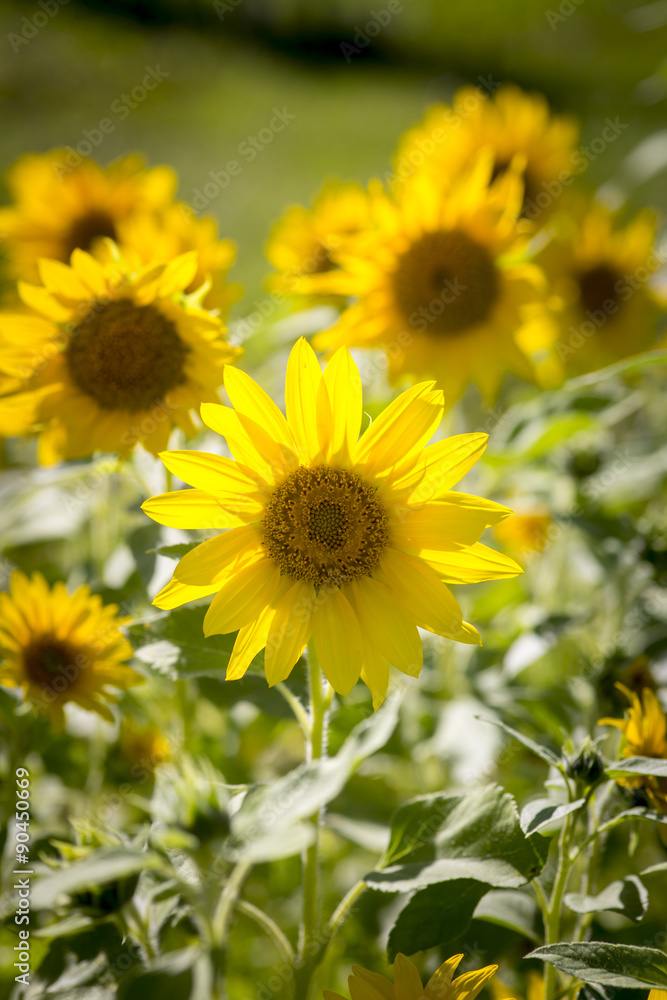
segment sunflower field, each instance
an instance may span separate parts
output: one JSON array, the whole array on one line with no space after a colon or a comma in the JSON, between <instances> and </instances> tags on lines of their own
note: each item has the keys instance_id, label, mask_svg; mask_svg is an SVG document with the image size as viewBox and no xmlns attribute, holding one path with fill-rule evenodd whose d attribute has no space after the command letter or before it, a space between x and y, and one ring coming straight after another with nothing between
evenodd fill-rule
<instances>
[{"instance_id":1,"label":"sunflower field","mask_svg":"<svg viewBox=\"0 0 667 1000\"><path fill-rule=\"evenodd\" d=\"M6 0L0 12L4 50L0 75L0 513L0 1000L667 1000L667 8L665 0L468 0L377 0Z\"/></svg>"}]
</instances>

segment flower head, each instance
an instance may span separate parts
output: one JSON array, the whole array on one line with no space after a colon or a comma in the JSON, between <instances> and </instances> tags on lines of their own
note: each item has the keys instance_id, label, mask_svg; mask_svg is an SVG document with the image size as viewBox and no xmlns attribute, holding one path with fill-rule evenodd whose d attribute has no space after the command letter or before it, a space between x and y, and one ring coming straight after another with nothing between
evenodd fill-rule
<instances>
[{"instance_id":1,"label":"flower head","mask_svg":"<svg viewBox=\"0 0 667 1000\"><path fill-rule=\"evenodd\" d=\"M407 957L399 953L394 962L394 982L382 975L368 971L358 966L352 966L352 974L348 980L351 1000L474 1000L497 969L495 964L476 971L465 973L453 980L454 973L462 958L462 954L453 956L441 965L424 986L416 967ZM322 993L326 1000L345 1000L339 994L326 990Z\"/></svg>"},{"instance_id":2,"label":"flower head","mask_svg":"<svg viewBox=\"0 0 667 1000\"><path fill-rule=\"evenodd\" d=\"M120 225L139 212L161 210L172 202L177 177L171 169L163 166L147 169L141 157L130 154L105 168L88 158L81 158L71 150L55 149L47 153L25 155L9 170L6 181L15 204L0 209L0 230L6 234L5 243L15 277L31 281L38 280L38 262L42 257L68 263L75 248L92 252L104 237L118 240Z\"/></svg>"},{"instance_id":3,"label":"flower head","mask_svg":"<svg viewBox=\"0 0 667 1000\"><path fill-rule=\"evenodd\" d=\"M621 757L640 756L667 760L667 717L655 693L649 688L643 688L641 697L621 684L617 684L631 703L625 719L602 718L598 724L614 726L622 731ZM636 775L616 778L618 784L631 789L644 789L650 802L661 812L667 813L667 779L653 776Z\"/></svg>"},{"instance_id":4,"label":"flower head","mask_svg":"<svg viewBox=\"0 0 667 1000\"><path fill-rule=\"evenodd\" d=\"M53 260L40 260L42 287L21 283L20 290L27 312L0 316L0 370L23 379L23 390L0 400L0 421L5 433L24 433L33 428L40 433L40 460L44 462L85 456L96 450L128 454L139 441L154 454L166 446L174 423L187 434L195 433L189 412L203 401L216 401L224 365L234 360L239 351L225 342L222 322L183 294L198 268L196 252L186 253L168 262L132 269L110 243L114 259L103 265L82 250L74 250L69 266Z\"/></svg>"},{"instance_id":5,"label":"flower head","mask_svg":"<svg viewBox=\"0 0 667 1000\"><path fill-rule=\"evenodd\" d=\"M11 687L20 687L38 711L50 715L56 725L62 725L64 704L70 701L97 713L110 722L114 719L107 703L116 700L109 688L123 689L142 682L141 676L125 664L134 651L119 629L126 621L117 617L117 605L103 605L99 596L92 595L88 587L83 586L70 596L62 582L50 588L41 574L35 572L31 579L16 569L10 579L10 593L0 593L0 684Z\"/></svg>"},{"instance_id":6,"label":"flower head","mask_svg":"<svg viewBox=\"0 0 667 1000\"><path fill-rule=\"evenodd\" d=\"M309 278L311 289L348 296L353 301L333 327L316 337L315 346L324 350L342 345L385 348L391 381L412 377L433 377L444 388L449 405L461 396L470 381L477 383L486 401L493 402L507 370L531 382L535 377L532 355L551 346L553 334L543 301L542 273L524 259L527 239L516 219L522 196L522 179L514 167L492 181L493 160L488 150L482 152L469 172L448 180L420 174L404 184L395 203L378 185L372 188L373 227L351 240L334 256L340 268Z\"/></svg>"},{"instance_id":7,"label":"flower head","mask_svg":"<svg viewBox=\"0 0 667 1000\"><path fill-rule=\"evenodd\" d=\"M337 267L335 255L350 237L363 231L370 223L370 205L368 193L357 183L328 182L321 190L310 209L296 205L289 208L275 226L267 244L266 255L278 272L271 278L271 286L289 295L309 294L311 290L308 281L309 276L325 273Z\"/></svg>"},{"instance_id":8,"label":"flower head","mask_svg":"<svg viewBox=\"0 0 667 1000\"><path fill-rule=\"evenodd\" d=\"M430 108L421 124L405 133L399 145L395 160L396 175L399 180L418 170L427 172L438 178L455 175L464 170L480 149L488 148L492 155L494 176L498 176L519 160L525 189L519 211L531 220L553 208L557 196L554 191L561 191L568 178L581 169L574 145L579 131L575 122L567 116L551 114L547 101L541 95L525 93L515 86L503 86L491 97L478 88L464 87L456 93L452 106L437 105Z\"/></svg>"},{"instance_id":9,"label":"flower head","mask_svg":"<svg viewBox=\"0 0 667 1000\"><path fill-rule=\"evenodd\" d=\"M657 346L656 323L659 312L665 305L651 288L648 278L663 262L654 247L656 220L651 212L640 213L625 226L619 225L613 214L602 206L572 200L568 209L554 219L554 235L535 260L542 267L560 307L553 313L558 323L553 362L566 375L588 372Z\"/></svg>"},{"instance_id":10,"label":"flower head","mask_svg":"<svg viewBox=\"0 0 667 1000\"><path fill-rule=\"evenodd\" d=\"M447 584L511 577L522 571L514 561L477 542L485 528L511 513L498 503L450 490L483 452L486 434L465 434L425 447L442 419L444 401L432 382L419 384L392 402L359 438L362 416L362 392L360 374L346 349L338 350L323 374L312 349L301 339L290 353L286 379L286 419L273 401L247 374L229 366L224 385L234 408L204 404L201 419L224 437L236 460L194 451L168 451L161 456L168 469L195 488L154 497L143 505L150 517L169 527L227 530L199 545L181 559L169 584L154 599L157 607L170 608L215 593L203 624L206 635L239 631L227 669L227 679L241 678L258 652L265 648L265 671L270 685L287 678L311 636L323 671L335 690L346 695L361 675L378 705L386 695L390 663L414 677L420 673L423 655L418 626L461 642L479 643L477 631L466 622Z\"/></svg>"}]
</instances>

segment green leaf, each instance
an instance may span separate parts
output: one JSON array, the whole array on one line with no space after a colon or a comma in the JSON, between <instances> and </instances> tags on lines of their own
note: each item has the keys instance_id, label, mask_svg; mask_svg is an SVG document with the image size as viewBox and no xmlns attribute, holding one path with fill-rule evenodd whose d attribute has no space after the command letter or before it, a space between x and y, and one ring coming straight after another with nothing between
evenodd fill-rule
<instances>
[{"instance_id":1,"label":"green leaf","mask_svg":"<svg viewBox=\"0 0 667 1000\"><path fill-rule=\"evenodd\" d=\"M586 801L583 797L569 803L556 803L552 800L542 798L528 802L521 812L521 827L526 835L532 834L558 823L566 816L584 806Z\"/></svg>"},{"instance_id":2,"label":"green leaf","mask_svg":"<svg viewBox=\"0 0 667 1000\"><path fill-rule=\"evenodd\" d=\"M133 624L129 631L139 660L158 672L174 680L180 677L211 677L223 680L237 633L204 637L203 622L207 609L206 605L180 608L158 616L147 622Z\"/></svg>"},{"instance_id":3,"label":"green leaf","mask_svg":"<svg viewBox=\"0 0 667 1000\"><path fill-rule=\"evenodd\" d=\"M500 720L492 719L480 716L476 717L503 730L551 766L555 766L562 770L563 765L561 760L553 751L531 739Z\"/></svg>"},{"instance_id":4,"label":"green leaf","mask_svg":"<svg viewBox=\"0 0 667 1000\"><path fill-rule=\"evenodd\" d=\"M188 553L198 546L202 542L196 541L197 542L180 543L172 545L162 546L152 550L155 554L161 556L175 560L179 560Z\"/></svg>"},{"instance_id":5,"label":"green leaf","mask_svg":"<svg viewBox=\"0 0 667 1000\"><path fill-rule=\"evenodd\" d=\"M667 954L654 948L596 942L558 943L544 946L535 950L525 957L549 962L562 972L588 982L630 989L667 989Z\"/></svg>"},{"instance_id":6,"label":"green leaf","mask_svg":"<svg viewBox=\"0 0 667 1000\"><path fill-rule=\"evenodd\" d=\"M420 847L431 842L450 814L464 799L463 795L444 795L437 793L415 799L398 808L392 819L389 847L380 865L384 868L403 857L411 854Z\"/></svg>"},{"instance_id":7,"label":"green leaf","mask_svg":"<svg viewBox=\"0 0 667 1000\"><path fill-rule=\"evenodd\" d=\"M392 734L397 722L399 701L397 694L388 698L382 708L354 728L336 756L306 763L268 785L254 787L249 790L231 821L230 853L236 859L252 857L253 861L261 860L258 852L263 841L269 850L271 843L286 836L286 831L310 817L319 809L340 794L351 775L362 761L382 747ZM300 848L295 841L293 853L297 853Z\"/></svg>"},{"instance_id":8,"label":"green leaf","mask_svg":"<svg viewBox=\"0 0 667 1000\"><path fill-rule=\"evenodd\" d=\"M133 875L146 869L159 867L161 863L157 855L118 847L99 849L89 856L35 880L31 894L31 906L36 909L51 908L59 896L85 890Z\"/></svg>"},{"instance_id":9,"label":"green leaf","mask_svg":"<svg viewBox=\"0 0 667 1000\"><path fill-rule=\"evenodd\" d=\"M542 918L535 900L528 894L519 890L491 890L485 894L474 911L473 918L477 920L481 920L505 927L518 933L529 940L539 943L542 939Z\"/></svg>"},{"instance_id":10,"label":"green leaf","mask_svg":"<svg viewBox=\"0 0 667 1000\"><path fill-rule=\"evenodd\" d=\"M649 899L648 893L645 887L637 876L632 875L611 883L597 895L586 895L578 893L569 893L564 898L566 905L576 913L588 913L602 911L612 911L620 913L637 923L643 918L648 907Z\"/></svg>"},{"instance_id":11,"label":"green leaf","mask_svg":"<svg viewBox=\"0 0 667 1000\"><path fill-rule=\"evenodd\" d=\"M652 758L641 756L634 756L611 763L606 770L606 774L612 777L627 775L647 775L661 777L667 777L667 759L656 758Z\"/></svg>"},{"instance_id":12,"label":"green leaf","mask_svg":"<svg viewBox=\"0 0 667 1000\"><path fill-rule=\"evenodd\" d=\"M541 872L546 861L549 842L538 834L526 837L521 829L517 807L513 797L495 785L465 795L449 796L430 796L416 800L397 811L392 827L389 858L413 858L411 862L386 867L369 873L364 880L373 888L391 892L405 892L443 881L473 879L498 888L515 888L525 884ZM430 856L425 859L423 849L427 844Z\"/></svg>"},{"instance_id":13,"label":"green leaf","mask_svg":"<svg viewBox=\"0 0 667 1000\"><path fill-rule=\"evenodd\" d=\"M485 884L470 879L456 879L444 884L432 885L416 893L402 910L388 938L388 959L392 963L398 952L410 954L435 946L445 946L459 937L468 928L479 900L489 890Z\"/></svg>"}]
</instances>

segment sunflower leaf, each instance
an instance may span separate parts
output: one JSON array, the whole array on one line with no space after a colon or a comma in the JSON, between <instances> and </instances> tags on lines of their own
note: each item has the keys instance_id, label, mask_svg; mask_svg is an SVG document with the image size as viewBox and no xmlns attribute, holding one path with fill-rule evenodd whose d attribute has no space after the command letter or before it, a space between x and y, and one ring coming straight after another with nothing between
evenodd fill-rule
<instances>
[{"instance_id":1,"label":"sunflower leaf","mask_svg":"<svg viewBox=\"0 0 667 1000\"><path fill-rule=\"evenodd\" d=\"M563 942L542 946L524 957L549 962L562 972L587 982L629 989L667 989L667 954L654 948L596 942L583 942L567 943Z\"/></svg>"},{"instance_id":2,"label":"sunflower leaf","mask_svg":"<svg viewBox=\"0 0 667 1000\"><path fill-rule=\"evenodd\" d=\"M636 922L640 921L645 914L648 907L649 897L646 888L637 876L632 875L610 883L606 888L596 895L586 895L578 893L569 893L564 898L566 905L576 913L589 913L603 911L609 911L618 912Z\"/></svg>"},{"instance_id":3,"label":"sunflower leaf","mask_svg":"<svg viewBox=\"0 0 667 1000\"><path fill-rule=\"evenodd\" d=\"M543 870L550 841L536 833L527 837L521 829L518 811L513 797L495 785L463 795L433 795L418 799L398 809L394 817L389 847L381 868L366 875L368 886L388 892L407 892L440 882L463 879L472 879L499 888L516 888L527 883ZM402 858L403 864L391 863Z\"/></svg>"},{"instance_id":4,"label":"sunflower leaf","mask_svg":"<svg viewBox=\"0 0 667 1000\"><path fill-rule=\"evenodd\" d=\"M606 774L611 777L626 775L647 775L659 777L667 777L667 760L659 758L652 758L641 756L634 756L621 760L610 763L606 770Z\"/></svg>"},{"instance_id":5,"label":"sunflower leaf","mask_svg":"<svg viewBox=\"0 0 667 1000\"><path fill-rule=\"evenodd\" d=\"M469 879L456 879L446 884L435 884L422 889L413 896L401 912L389 935L388 946L388 957L391 962L399 951L409 955L434 946L445 946L458 938L469 926L478 903L488 890L488 886L483 883Z\"/></svg>"}]
</instances>

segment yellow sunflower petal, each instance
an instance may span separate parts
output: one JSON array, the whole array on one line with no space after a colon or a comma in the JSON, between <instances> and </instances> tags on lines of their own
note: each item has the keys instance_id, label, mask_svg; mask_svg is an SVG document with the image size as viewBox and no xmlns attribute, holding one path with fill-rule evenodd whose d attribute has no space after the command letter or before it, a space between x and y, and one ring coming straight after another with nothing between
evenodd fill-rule
<instances>
[{"instance_id":1,"label":"yellow sunflower petal","mask_svg":"<svg viewBox=\"0 0 667 1000\"><path fill-rule=\"evenodd\" d=\"M487 526L498 523L513 512L508 508L483 499L462 494L448 493L445 499L431 501L415 508L409 507L405 509L405 514L395 527L394 533L397 545L418 549L446 549L458 545L471 545L478 540Z\"/></svg>"},{"instance_id":2,"label":"yellow sunflower petal","mask_svg":"<svg viewBox=\"0 0 667 1000\"><path fill-rule=\"evenodd\" d=\"M269 395L247 374L236 368L229 367L225 373L225 388L236 411L241 417L246 417L264 429L277 446L293 452L296 450L295 442L285 418Z\"/></svg>"},{"instance_id":3,"label":"yellow sunflower petal","mask_svg":"<svg viewBox=\"0 0 667 1000\"><path fill-rule=\"evenodd\" d=\"M61 305L45 288L28 284L24 282L18 282L18 290L21 298L25 304L58 323L66 322L72 315L72 310Z\"/></svg>"},{"instance_id":4,"label":"yellow sunflower petal","mask_svg":"<svg viewBox=\"0 0 667 1000\"><path fill-rule=\"evenodd\" d=\"M378 474L396 465L399 455L402 459L422 448L432 435L440 423L444 410L444 395L439 391L431 391L431 383L422 383L405 392L390 404L373 422L362 436L353 454L354 462L365 465L370 474Z\"/></svg>"},{"instance_id":5,"label":"yellow sunflower petal","mask_svg":"<svg viewBox=\"0 0 667 1000\"><path fill-rule=\"evenodd\" d=\"M390 588L376 580L367 577L354 581L350 584L350 598L363 633L394 666L411 676L418 676L423 662L423 650L417 627L402 607L394 600Z\"/></svg>"},{"instance_id":6,"label":"yellow sunflower petal","mask_svg":"<svg viewBox=\"0 0 667 1000\"><path fill-rule=\"evenodd\" d=\"M320 589L312 620L312 632L317 656L324 673L336 692L346 696L359 678L362 664L362 639L358 620L351 605L340 589L334 588L328 590Z\"/></svg>"},{"instance_id":7,"label":"yellow sunflower petal","mask_svg":"<svg viewBox=\"0 0 667 1000\"><path fill-rule=\"evenodd\" d=\"M211 494L197 488L168 493L153 497L142 504L142 509L150 518L163 525L183 529L204 529L221 531L244 523L242 518L223 509Z\"/></svg>"},{"instance_id":8,"label":"yellow sunflower petal","mask_svg":"<svg viewBox=\"0 0 667 1000\"><path fill-rule=\"evenodd\" d=\"M454 973L463 958L463 954L458 954L451 957L442 963L429 979L424 990L424 996L429 1000L443 1000L447 993L448 988L452 981Z\"/></svg>"},{"instance_id":9,"label":"yellow sunflower petal","mask_svg":"<svg viewBox=\"0 0 667 1000\"><path fill-rule=\"evenodd\" d=\"M257 558L237 569L221 588L212 601L204 619L204 635L225 634L237 630L259 616L266 605L274 596L279 582L280 574L278 567L262 554Z\"/></svg>"},{"instance_id":10,"label":"yellow sunflower petal","mask_svg":"<svg viewBox=\"0 0 667 1000\"><path fill-rule=\"evenodd\" d=\"M174 578L157 594L153 601L153 605L163 610L171 610L191 601L208 596L220 589L218 584L199 586L184 584Z\"/></svg>"},{"instance_id":11,"label":"yellow sunflower petal","mask_svg":"<svg viewBox=\"0 0 667 1000\"><path fill-rule=\"evenodd\" d=\"M259 487L263 484L252 470L246 468L238 462L215 454L190 450L161 452L159 456L167 469L184 482L211 494L222 493L256 493Z\"/></svg>"},{"instance_id":12,"label":"yellow sunflower petal","mask_svg":"<svg viewBox=\"0 0 667 1000\"><path fill-rule=\"evenodd\" d=\"M453 981L450 988L449 997L452 1000L474 1000L488 981L495 973L498 967L497 965L493 965L477 970L463 974Z\"/></svg>"},{"instance_id":13,"label":"yellow sunflower petal","mask_svg":"<svg viewBox=\"0 0 667 1000\"><path fill-rule=\"evenodd\" d=\"M285 398L287 421L298 447L303 460L307 463L313 462L320 453L320 435L318 431L317 400L318 391L322 378L322 373L314 351L304 338L300 338L290 353L286 373Z\"/></svg>"},{"instance_id":14,"label":"yellow sunflower petal","mask_svg":"<svg viewBox=\"0 0 667 1000\"><path fill-rule=\"evenodd\" d=\"M389 588L395 600L409 617L421 627L438 634L450 637L459 633L462 627L462 613L457 601L433 569L419 558L411 556L390 548L383 555L380 566Z\"/></svg>"},{"instance_id":15,"label":"yellow sunflower petal","mask_svg":"<svg viewBox=\"0 0 667 1000\"><path fill-rule=\"evenodd\" d=\"M255 620L242 627L238 633L227 668L225 679L229 681L239 679L243 677L255 656L265 647L274 611L272 605L267 605Z\"/></svg>"},{"instance_id":16,"label":"yellow sunflower petal","mask_svg":"<svg viewBox=\"0 0 667 1000\"><path fill-rule=\"evenodd\" d=\"M396 957L394 964L394 983L396 996L404 1000L419 1000L423 995L423 986L419 974L415 965L404 954L400 953Z\"/></svg>"},{"instance_id":17,"label":"yellow sunflower petal","mask_svg":"<svg viewBox=\"0 0 667 1000\"><path fill-rule=\"evenodd\" d=\"M470 583L514 577L523 573L522 567L511 558L478 542L473 545L454 551L444 551L424 550L420 551L420 557L432 567L446 583Z\"/></svg>"},{"instance_id":18,"label":"yellow sunflower petal","mask_svg":"<svg viewBox=\"0 0 667 1000\"><path fill-rule=\"evenodd\" d=\"M357 966L352 966L353 974L348 979L351 1000L395 1000L394 988L392 983L385 977L375 974Z\"/></svg>"},{"instance_id":19,"label":"yellow sunflower petal","mask_svg":"<svg viewBox=\"0 0 667 1000\"><path fill-rule=\"evenodd\" d=\"M313 588L298 581L276 602L274 615L271 621L265 652L265 670L269 686L273 686L287 677L298 660L310 637Z\"/></svg>"},{"instance_id":20,"label":"yellow sunflower petal","mask_svg":"<svg viewBox=\"0 0 667 1000\"><path fill-rule=\"evenodd\" d=\"M74 300L87 299L91 296L89 288L78 278L74 269L59 261L41 258L38 262L39 275L44 285L48 291Z\"/></svg>"},{"instance_id":21,"label":"yellow sunflower petal","mask_svg":"<svg viewBox=\"0 0 667 1000\"><path fill-rule=\"evenodd\" d=\"M163 297L167 297L188 287L194 278L198 267L198 255L196 251L190 251L170 260L159 281L159 294Z\"/></svg>"},{"instance_id":22,"label":"yellow sunflower petal","mask_svg":"<svg viewBox=\"0 0 667 1000\"><path fill-rule=\"evenodd\" d=\"M328 461L332 464L344 461L355 446L360 432L362 417L362 385L359 371L346 347L340 347L325 368L323 379L329 396L331 409L331 438L328 444Z\"/></svg>"},{"instance_id":23,"label":"yellow sunflower petal","mask_svg":"<svg viewBox=\"0 0 667 1000\"><path fill-rule=\"evenodd\" d=\"M458 483L483 454L488 442L488 435L484 433L469 433L450 437L429 446L424 451L418 463L411 463L411 467L403 474L398 473L392 482L395 489L414 489L409 499L412 503L428 501L440 497Z\"/></svg>"},{"instance_id":24,"label":"yellow sunflower petal","mask_svg":"<svg viewBox=\"0 0 667 1000\"><path fill-rule=\"evenodd\" d=\"M254 557L260 547L262 539L261 533L254 524L234 528L216 537L202 543L182 558L175 569L174 576L179 582L198 586L205 586L216 583L221 584L230 573Z\"/></svg>"}]
</instances>

